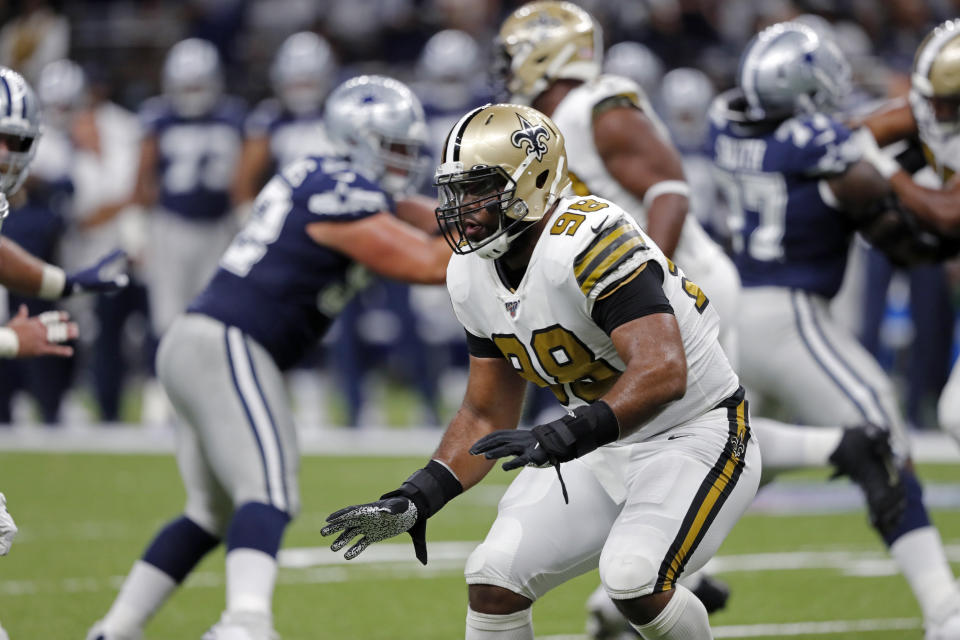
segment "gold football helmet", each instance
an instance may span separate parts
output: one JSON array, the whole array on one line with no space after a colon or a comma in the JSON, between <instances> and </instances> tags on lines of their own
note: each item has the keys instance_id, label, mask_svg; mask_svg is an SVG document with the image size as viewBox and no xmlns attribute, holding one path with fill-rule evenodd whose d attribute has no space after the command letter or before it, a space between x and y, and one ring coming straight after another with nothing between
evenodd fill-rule
<instances>
[{"instance_id":1,"label":"gold football helmet","mask_svg":"<svg viewBox=\"0 0 960 640\"><path fill-rule=\"evenodd\" d=\"M530 107L512 104L497 104L480 107L464 115L450 131L442 149L441 163L436 172L435 184L438 188L440 205L436 211L438 222L448 242L457 254L476 252L480 257L491 259L502 256L517 237L545 215L570 184L563 137L558 128L549 117ZM496 216L497 226L478 238L466 232L466 228L483 209Z\"/></svg>"},{"instance_id":2,"label":"gold football helmet","mask_svg":"<svg viewBox=\"0 0 960 640\"><path fill-rule=\"evenodd\" d=\"M569 1L544 0L524 5L512 13L502 24L496 42L498 60L494 72L504 84L514 102L528 104L556 79L574 79L588 81L598 76L601 70L602 46L602 29L586 11Z\"/></svg>"},{"instance_id":3,"label":"gold football helmet","mask_svg":"<svg viewBox=\"0 0 960 640\"><path fill-rule=\"evenodd\" d=\"M960 19L953 19L940 24L926 37L917 50L911 81L913 91L926 100L938 131L942 136L947 137L960 133Z\"/></svg>"}]
</instances>

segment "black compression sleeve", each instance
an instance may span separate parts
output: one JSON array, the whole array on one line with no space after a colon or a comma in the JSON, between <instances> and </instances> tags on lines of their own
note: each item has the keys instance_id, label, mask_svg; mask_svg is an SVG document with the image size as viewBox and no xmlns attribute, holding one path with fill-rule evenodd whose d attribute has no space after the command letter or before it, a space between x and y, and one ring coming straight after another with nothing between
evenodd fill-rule
<instances>
[{"instance_id":1,"label":"black compression sleeve","mask_svg":"<svg viewBox=\"0 0 960 640\"><path fill-rule=\"evenodd\" d=\"M651 259L643 269L630 280L622 284L609 294L603 294L595 304L591 315L595 323L609 335L615 329L622 324L641 317L657 313L675 313L662 289L664 276L661 266Z\"/></svg>"},{"instance_id":2,"label":"black compression sleeve","mask_svg":"<svg viewBox=\"0 0 960 640\"><path fill-rule=\"evenodd\" d=\"M502 358L503 354L492 340L474 334L469 331L465 331L468 351L471 356L481 358Z\"/></svg>"}]
</instances>

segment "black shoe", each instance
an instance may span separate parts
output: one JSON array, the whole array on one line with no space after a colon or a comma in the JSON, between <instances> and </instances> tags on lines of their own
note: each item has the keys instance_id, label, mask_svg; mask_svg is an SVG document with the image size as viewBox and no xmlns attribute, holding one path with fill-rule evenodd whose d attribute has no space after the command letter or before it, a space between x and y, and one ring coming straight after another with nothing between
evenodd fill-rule
<instances>
[{"instance_id":1,"label":"black shoe","mask_svg":"<svg viewBox=\"0 0 960 640\"><path fill-rule=\"evenodd\" d=\"M725 607L730 595L730 589L728 585L722 581L712 576L703 574L700 583L691 592L703 603L709 615Z\"/></svg>"},{"instance_id":2,"label":"black shoe","mask_svg":"<svg viewBox=\"0 0 960 640\"><path fill-rule=\"evenodd\" d=\"M871 424L846 429L838 446L829 459L836 469L833 478L845 475L858 484L864 493L873 525L883 534L895 528L900 522L906 508L906 492L894 460L888 432Z\"/></svg>"}]
</instances>

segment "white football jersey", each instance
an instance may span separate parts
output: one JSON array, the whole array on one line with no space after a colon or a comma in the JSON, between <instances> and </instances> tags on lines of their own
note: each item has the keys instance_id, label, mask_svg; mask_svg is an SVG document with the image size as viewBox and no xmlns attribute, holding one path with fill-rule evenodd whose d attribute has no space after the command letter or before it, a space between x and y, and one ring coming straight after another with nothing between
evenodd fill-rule
<instances>
[{"instance_id":1,"label":"white football jersey","mask_svg":"<svg viewBox=\"0 0 960 640\"><path fill-rule=\"evenodd\" d=\"M598 399L609 390L625 367L608 335L591 318L595 302L629 280L650 261L657 261L664 274L663 290L676 315L687 359L687 391L683 398L669 404L638 431L615 444L639 442L704 414L736 391L739 381L717 341L719 318L706 296L665 256L628 213L610 201L594 196L571 196L560 199L540 237L518 288L513 291L502 282L494 262L473 254L453 255L448 267L447 285L458 320L471 334L492 340L521 376L537 385L550 387L568 410Z\"/></svg>"},{"instance_id":2,"label":"white football jersey","mask_svg":"<svg viewBox=\"0 0 960 640\"><path fill-rule=\"evenodd\" d=\"M667 129L654 111L640 86L628 78L612 75L602 75L596 79L578 86L569 92L550 115L564 136L570 175L573 180L574 191L578 194L600 194L620 204L631 213L644 229L647 225L646 210L642 203L610 174L596 148L593 133L594 108L605 100L618 97L627 99L647 116L664 140L669 140ZM709 262L723 251L706 233L692 214L684 223L674 259L689 271L697 273L709 269Z\"/></svg>"}]
</instances>

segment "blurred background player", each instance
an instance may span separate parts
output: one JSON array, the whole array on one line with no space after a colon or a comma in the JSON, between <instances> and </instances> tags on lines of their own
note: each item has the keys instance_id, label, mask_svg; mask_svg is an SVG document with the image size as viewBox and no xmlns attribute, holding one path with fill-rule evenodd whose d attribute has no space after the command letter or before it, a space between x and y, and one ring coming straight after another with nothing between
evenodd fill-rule
<instances>
[{"instance_id":1,"label":"blurred background player","mask_svg":"<svg viewBox=\"0 0 960 640\"><path fill-rule=\"evenodd\" d=\"M323 103L336 76L336 64L332 50L326 40L315 33L306 31L292 34L280 46L270 67L269 73L273 96L260 102L246 119L243 151L234 184L233 200L241 207L249 207L261 187L273 173L292 161L308 155L327 155L333 150L323 125Z\"/></svg>"},{"instance_id":2,"label":"blurred background player","mask_svg":"<svg viewBox=\"0 0 960 640\"><path fill-rule=\"evenodd\" d=\"M299 510L299 449L281 375L320 339L351 297L370 280L369 270L384 277L434 284L443 282L450 251L443 239L423 232L436 227L433 210L407 200L394 201L415 189L427 166L425 122L421 105L406 85L381 76L361 76L347 81L332 93L326 105L326 124L346 156L306 157L286 166L260 192L251 218L221 258L216 276L167 333L158 352L158 375L184 422L179 427L178 460L188 495L184 513L161 530L133 568L107 615L90 630L87 640L124 640L140 637L144 626L203 556L223 541L226 546L226 608L219 622L204 635L205 640L273 640L272 599L277 570L276 556L286 527Z\"/></svg>"},{"instance_id":3,"label":"blurred background player","mask_svg":"<svg viewBox=\"0 0 960 640\"><path fill-rule=\"evenodd\" d=\"M913 472L902 420L889 379L854 337L832 318L827 304L840 287L853 233L857 231L902 264L932 259L939 249L917 233L881 175L862 156L849 130L832 116L848 89L849 69L840 49L800 23L780 23L764 30L745 48L738 74L738 88L719 95L711 111L711 143L719 181L728 201L734 254L744 287L739 317L741 334L752 338L741 343L741 376L756 393L775 400L793 417L811 425L872 424L888 433L898 455L899 472L866 466L869 459L886 442L871 431L789 428L761 432L766 478L781 469L833 464L859 481L866 493L872 520L921 606L928 638L960 638L960 595L937 532L926 513L919 482ZM904 493L890 490L899 482Z\"/></svg>"},{"instance_id":4,"label":"blurred background player","mask_svg":"<svg viewBox=\"0 0 960 640\"><path fill-rule=\"evenodd\" d=\"M960 180L956 176L960 166L960 19L943 22L927 36L916 52L909 99L889 102L884 109L866 118L863 123L874 140L869 140L865 155L888 180L898 197L920 217L941 231L955 238L960 237ZM938 408L938 420L942 428L960 442L960 366L955 365L941 393ZM877 143L886 146L900 140L909 140L919 138L922 154L912 154L913 161L905 168L917 171L912 179L893 158L885 157L876 149Z\"/></svg>"},{"instance_id":5,"label":"blurred background player","mask_svg":"<svg viewBox=\"0 0 960 640\"><path fill-rule=\"evenodd\" d=\"M148 262L150 305L153 328L159 338L173 320L202 289L216 270L217 260L239 227L230 198L230 189L243 144L242 129L245 112L242 102L224 93L224 80L218 51L210 42L191 37L174 45L165 58L162 75L163 94L144 103L140 111L143 134L137 178L133 201L140 206L152 208Z\"/></svg>"}]
</instances>

